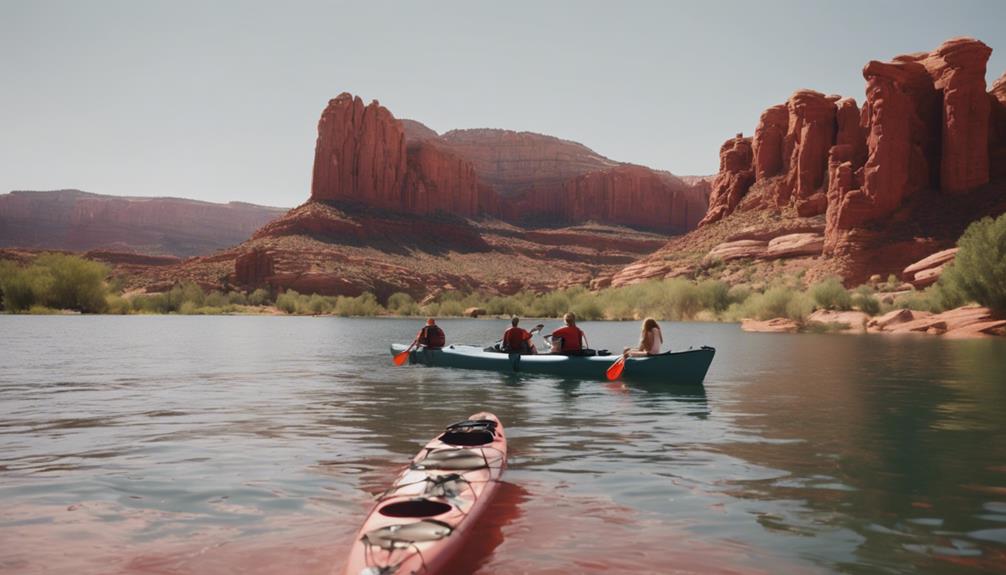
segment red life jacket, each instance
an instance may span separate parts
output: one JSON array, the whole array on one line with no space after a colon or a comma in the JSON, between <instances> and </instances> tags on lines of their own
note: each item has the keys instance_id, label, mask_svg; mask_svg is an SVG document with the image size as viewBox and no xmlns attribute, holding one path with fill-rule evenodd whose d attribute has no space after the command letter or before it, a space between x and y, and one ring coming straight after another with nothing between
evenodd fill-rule
<instances>
[{"instance_id":1,"label":"red life jacket","mask_svg":"<svg viewBox=\"0 0 1006 575\"><path fill-rule=\"evenodd\" d=\"M504 351L523 353L528 350L527 341L531 339L531 334L522 328L518 327L510 327L505 331L502 344Z\"/></svg>"},{"instance_id":2,"label":"red life jacket","mask_svg":"<svg viewBox=\"0 0 1006 575\"><path fill-rule=\"evenodd\" d=\"M446 344L445 334L439 326L433 325L423 327L419 339L419 343L429 348L441 348Z\"/></svg>"},{"instance_id":3,"label":"red life jacket","mask_svg":"<svg viewBox=\"0 0 1006 575\"><path fill-rule=\"evenodd\" d=\"M556 330L552 333L552 337L558 337L562 338L562 343L561 352L573 352L582 350L582 342L583 332L577 326L565 326Z\"/></svg>"}]
</instances>

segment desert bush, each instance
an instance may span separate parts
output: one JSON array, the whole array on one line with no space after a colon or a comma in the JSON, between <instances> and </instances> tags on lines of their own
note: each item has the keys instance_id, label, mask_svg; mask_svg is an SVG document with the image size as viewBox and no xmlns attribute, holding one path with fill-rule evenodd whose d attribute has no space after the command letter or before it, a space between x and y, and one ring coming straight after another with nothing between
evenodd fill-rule
<instances>
[{"instance_id":1,"label":"desert bush","mask_svg":"<svg viewBox=\"0 0 1006 575\"><path fill-rule=\"evenodd\" d=\"M852 306L869 315L877 315L881 310L881 305L878 299L871 294L857 291L851 298L851 302Z\"/></svg>"},{"instance_id":2,"label":"desert bush","mask_svg":"<svg viewBox=\"0 0 1006 575\"><path fill-rule=\"evenodd\" d=\"M999 314L1006 315L1006 213L995 219L987 217L971 224L958 241L959 250L953 262L944 270L939 281L939 297L943 298L943 304L968 300L974 301L990 308Z\"/></svg>"},{"instance_id":3,"label":"desert bush","mask_svg":"<svg viewBox=\"0 0 1006 575\"><path fill-rule=\"evenodd\" d=\"M327 298L318 294L312 294L308 299L306 303L306 307L310 312L312 314L316 315L329 313L333 308L333 303Z\"/></svg>"},{"instance_id":4,"label":"desert bush","mask_svg":"<svg viewBox=\"0 0 1006 575\"><path fill-rule=\"evenodd\" d=\"M375 295L369 292L365 292L359 296L354 297L342 296L337 297L332 308L332 312L343 317L352 316L372 316L379 315L384 312L384 308L379 304Z\"/></svg>"},{"instance_id":5,"label":"desert bush","mask_svg":"<svg viewBox=\"0 0 1006 575\"><path fill-rule=\"evenodd\" d=\"M294 314L298 312L298 305L300 297L300 294L294 290L287 290L276 298L275 304L277 308L288 314Z\"/></svg>"},{"instance_id":6,"label":"desert bush","mask_svg":"<svg viewBox=\"0 0 1006 575\"><path fill-rule=\"evenodd\" d=\"M440 302L439 310L437 315L445 317L456 316L463 316L465 308L462 302L455 300Z\"/></svg>"},{"instance_id":7,"label":"desert bush","mask_svg":"<svg viewBox=\"0 0 1006 575\"><path fill-rule=\"evenodd\" d=\"M75 256L60 254L44 254L24 268L8 263L4 265L0 277L0 290L3 294L4 308L9 311L28 311L34 306L56 309L72 309L87 313L99 313L105 310L108 290L105 280L108 270L105 265Z\"/></svg>"},{"instance_id":8,"label":"desert bush","mask_svg":"<svg viewBox=\"0 0 1006 575\"><path fill-rule=\"evenodd\" d=\"M713 311L718 313L727 309L731 302L730 291L730 287L725 282L717 280L706 280L699 283L697 287L699 294L699 299L704 309Z\"/></svg>"},{"instance_id":9,"label":"desert bush","mask_svg":"<svg viewBox=\"0 0 1006 575\"><path fill-rule=\"evenodd\" d=\"M521 316L525 315L524 309L524 305L520 300L513 296L496 296L491 298L486 303L485 308L488 315L500 315L509 316L516 315Z\"/></svg>"},{"instance_id":10,"label":"desert bush","mask_svg":"<svg viewBox=\"0 0 1006 575\"><path fill-rule=\"evenodd\" d=\"M728 292L728 305L741 304L747 300L751 296L752 292L751 287L745 284L739 284L731 287Z\"/></svg>"},{"instance_id":11,"label":"desert bush","mask_svg":"<svg viewBox=\"0 0 1006 575\"><path fill-rule=\"evenodd\" d=\"M222 307L229 304L229 296L219 291L213 290L204 296L202 306L199 307Z\"/></svg>"},{"instance_id":12,"label":"desert bush","mask_svg":"<svg viewBox=\"0 0 1006 575\"><path fill-rule=\"evenodd\" d=\"M397 292L389 296L386 305L388 312L398 315L409 316L414 316L420 313L419 306L410 295L402 292Z\"/></svg>"},{"instance_id":13,"label":"desert bush","mask_svg":"<svg viewBox=\"0 0 1006 575\"><path fill-rule=\"evenodd\" d=\"M129 314L132 310L130 301L115 293L106 295L106 313L121 315Z\"/></svg>"},{"instance_id":14,"label":"desert bush","mask_svg":"<svg viewBox=\"0 0 1006 575\"><path fill-rule=\"evenodd\" d=\"M676 278L666 281L663 286L663 305L658 308L658 315L664 319L677 320L690 320L703 308L703 302L701 294L697 285L689 280ZM639 309L640 315L644 316L651 315L647 310Z\"/></svg>"},{"instance_id":15,"label":"desert bush","mask_svg":"<svg viewBox=\"0 0 1006 575\"><path fill-rule=\"evenodd\" d=\"M53 279L47 293L42 298L46 306L60 309L72 309L87 313L100 313L105 309L108 290L104 280L109 271L106 265L75 256L62 254L48 254L38 257L31 267L45 269Z\"/></svg>"},{"instance_id":16,"label":"desert bush","mask_svg":"<svg viewBox=\"0 0 1006 575\"><path fill-rule=\"evenodd\" d=\"M815 303L820 307L824 309L837 310L847 310L851 309L852 303L852 298L839 279L834 277L830 277L810 287L809 292Z\"/></svg>"},{"instance_id":17,"label":"desert bush","mask_svg":"<svg viewBox=\"0 0 1006 575\"><path fill-rule=\"evenodd\" d=\"M743 304L734 304L727 315L733 319L752 318L762 320L783 317L801 321L813 310L813 299L806 294L784 286L772 286L764 292L752 294Z\"/></svg>"},{"instance_id":18,"label":"desert bush","mask_svg":"<svg viewBox=\"0 0 1006 575\"><path fill-rule=\"evenodd\" d=\"M248 305L261 306L269 304L272 300L271 296L268 290L262 288L258 288L248 295L247 301Z\"/></svg>"},{"instance_id":19,"label":"desert bush","mask_svg":"<svg viewBox=\"0 0 1006 575\"><path fill-rule=\"evenodd\" d=\"M571 305L570 309L576 316L580 320L595 320L604 319L605 314L595 297L584 297L578 299Z\"/></svg>"},{"instance_id":20,"label":"desert bush","mask_svg":"<svg viewBox=\"0 0 1006 575\"><path fill-rule=\"evenodd\" d=\"M244 293L240 291L231 291L226 294L226 300L227 304L232 305L248 305L248 296Z\"/></svg>"}]
</instances>

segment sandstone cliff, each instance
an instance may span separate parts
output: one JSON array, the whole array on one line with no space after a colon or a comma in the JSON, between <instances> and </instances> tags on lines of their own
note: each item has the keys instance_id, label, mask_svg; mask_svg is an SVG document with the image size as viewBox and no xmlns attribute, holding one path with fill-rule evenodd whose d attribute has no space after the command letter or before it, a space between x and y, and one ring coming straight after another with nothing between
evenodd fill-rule
<instances>
[{"instance_id":1,"label":"sandstone cliff","mask_svg":"<svg viewBox=\"0 0 1006 575\"><path fill-rule=\"evenodd\" d=\"M502 196L509 197L534 189L542 189L560 186L568 180L587 173L614 167L619 164L578 143L540 134L497 129L466 129L449 131L443 135L443 140L461 155L471 161L484 181L491 186Z\"/></svg>"},{"instance_id":2,"label":"sandstone cliff","mask_svg":"<svg viewBox=\"0 0 1006 575\"><path fill-rule=\"evenodd\" d=\"M489 216L516 222L550 225L568 225L593 221L605 224L626 225L676 233L692 230L704 214L709 191L706 183L687 184L671 174L615 162L578 143L533 133L490 129L454 130L441 135L415 120L398 120L376 101L365 106L360 98L345 93L332 100L320 118L311 200L350 202L405 213L423 215L442 213L465 217Z\"/></svg>"},{"instance_id":3,"label":"sandstone cliff","mask_svg":"<svg viewBox=\"0 0 1006 575\"><path fill-rule=\"evenodd\" d=\"M737 135L720 148L720 171L713 180L709 208L700 225L705 232L671 245L699 247L711 254L741 254L741 258L768 259L768 236L756 246L730 243L729 234L715 229L719 222L745 212L768 214L724 223L725 230L757 220L783 237L783 221L824 218L823 243L803 241L799 253L818 259L810 264L816 274L837 273L854 285L873 273L896 273L915 260L952 245L968 223L979 217L1006 209L1002 182L989 186L991 179L1006 177L1006 74L986 93L985 74L991 49L978 40L956 37L930 52L898 56L890 62L871 61L862 69L867 88L861 110L855 100L799 89L786 103L770 107L761 116L752 139ZM614 276L614 283L693 272L696 261L684 266L669 247ZM819 244L817 254L806 251Z\"/></svg>"},{"instance_id":4,"label":"sandstone cliff","mask_svg":"<svg viewBox=\"0 0 1006 575\"><path fill-rule=\"evenodd\" d=\"M183 257L205 254L241 243L257 229L284 213L285 209L268 207L236 202L220 204L177 198L155 198L108 196L72 190L44 192L17 191L0 195L0 246L81 251L100 249L113 251L178 256Z\"/></svg>"}]
</instances>

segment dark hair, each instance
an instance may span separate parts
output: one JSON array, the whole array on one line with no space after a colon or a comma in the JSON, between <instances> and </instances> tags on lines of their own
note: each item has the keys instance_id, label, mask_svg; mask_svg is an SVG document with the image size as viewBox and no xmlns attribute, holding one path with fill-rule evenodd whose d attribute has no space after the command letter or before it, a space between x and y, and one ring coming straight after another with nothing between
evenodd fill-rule
<instances>
[{"instance_id":1,"label":"dark hair","mask_svg":"<svg viewBox=\"0 0 1006 575\"><path fill-rule=\"evenodd\" d=\"M516 316L513 316L511 320L511 323L513 327L516 327L518 324L520 320L520 318Z\"/></svg>"}]
</instances>

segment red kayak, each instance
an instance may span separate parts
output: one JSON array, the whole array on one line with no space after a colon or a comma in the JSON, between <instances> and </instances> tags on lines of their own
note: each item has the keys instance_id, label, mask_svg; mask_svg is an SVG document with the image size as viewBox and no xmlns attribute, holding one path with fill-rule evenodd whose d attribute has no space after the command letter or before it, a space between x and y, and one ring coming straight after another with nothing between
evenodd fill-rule
<instances>
[{"instance_id":1,"label":"red kayak","mask_svg":"<svg viewBox=\"0 0 1006 575\"><path fill-rule=\"evenodd\" d=\"M435 574L441 572L452 556L463 547L480 514L486 509L499 484L499 479L506 465L507 444L502 425L495 415L482 411L471 416L468 420L451 425L417 454L408 468L401 472L390 489L381 495L362 526L350 552L344 573L350 575Z\"/></svg>"}]
</instances>

